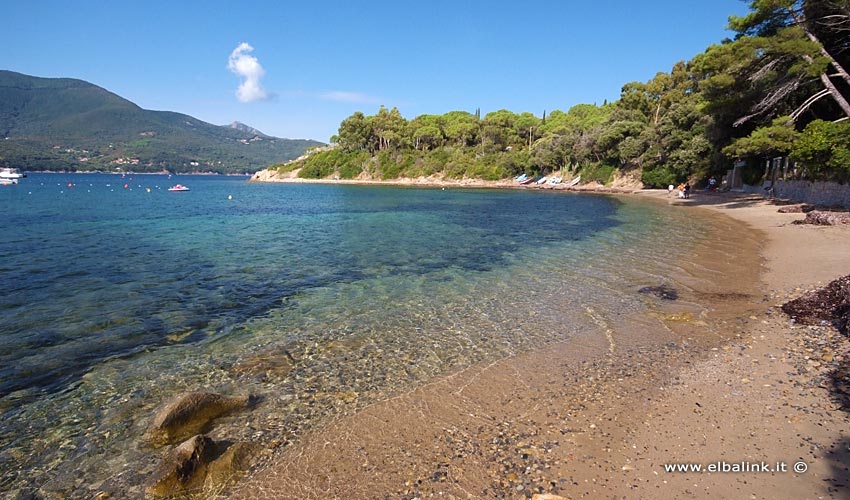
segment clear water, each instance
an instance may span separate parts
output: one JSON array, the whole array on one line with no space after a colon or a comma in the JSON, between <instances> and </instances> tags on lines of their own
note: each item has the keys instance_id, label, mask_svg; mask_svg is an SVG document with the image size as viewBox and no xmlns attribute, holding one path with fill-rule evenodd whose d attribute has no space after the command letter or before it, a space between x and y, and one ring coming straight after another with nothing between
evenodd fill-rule
<instances>
[{"instance_id":1,"label":"clear water","mask_svg":"<svg viewBox=\"0 0 850 500\"><path fill-rule=\"evenodd\" d=\"M265 443L292 438L329 416L350 410L471 363L504 357L554 341L599 334L599 315L606 321L652 308L652 299L634 292L640 286L658 284L683 271L674 264L701 242L709 222L651 204L599 196L518 191L452 190L354 186L249 184L244 178L35 174L0 192L0 491L87 498L99 488L117 484L133 497L159 455L138 440L160 402L187 389L261 396L257 409L224 420L214 431L221 438ZM190 186L190 192L166 192L177 181ZM676 239L670 226L693 235L687 240Z\"/></svg>"}]
</instances>

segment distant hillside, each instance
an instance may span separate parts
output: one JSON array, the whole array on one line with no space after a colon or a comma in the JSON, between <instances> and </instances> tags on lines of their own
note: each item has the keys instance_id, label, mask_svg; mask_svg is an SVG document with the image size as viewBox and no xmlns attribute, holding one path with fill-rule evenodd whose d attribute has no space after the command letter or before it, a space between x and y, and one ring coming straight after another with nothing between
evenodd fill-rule
<instances>
[{"instance_id":1,"label":"distant hillside","mask_svg":"<svg viewBox=\"0 0 850 500\"><path fill-rule=\"evenodd\" d=\"M213 125L179 113L147 110L102 88L81 80L62 78L41 78L0 70L0 163L28 170L95 170L170 171L177 172L210 171L222 173L246 173L298 157L310 147L323 144L317 141L284 139L267 136L248 126L237 122L229 126Z\"/></svg>"}]
</instances>

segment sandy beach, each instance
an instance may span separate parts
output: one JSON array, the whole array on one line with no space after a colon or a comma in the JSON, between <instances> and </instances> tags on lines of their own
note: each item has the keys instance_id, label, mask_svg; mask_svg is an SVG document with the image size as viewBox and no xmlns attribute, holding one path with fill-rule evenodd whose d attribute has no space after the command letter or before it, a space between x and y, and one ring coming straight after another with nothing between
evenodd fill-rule
<instances>
[{"instance_id":1,"label":"sandy beach","mask_svg":"<svg viewBox=\"0 0 850 500\"><path fill-rule=\"evenodd\" d=\"M643 191L636 194L669 204L671 210L710 210L739 230L717 236L718 245L736 246L739 259L717 264L731 279L726 289L709 291L716 305L710 319L725 333L702 339L693 323L669 320L669 332L659 332L657 342L632 346L614 325L600 325L607 333L581 347L586 356L574 357L568 344L558 344L490 364L474 366L325 425L278 453L274 463L243 480L228 496L232 498L691 498L850 498L850 410L846 384L850 354L849 341L830 326L797 326L777 306L850 272L850 227L791 225L803 215L777 213L777 206L756 196L696 193L690 200L674 200L662 191ZM678 465L716 466L717 472L675 472L667 469ZM694 265L708 265L696 256Z\"/></svg>"}]
</instances>

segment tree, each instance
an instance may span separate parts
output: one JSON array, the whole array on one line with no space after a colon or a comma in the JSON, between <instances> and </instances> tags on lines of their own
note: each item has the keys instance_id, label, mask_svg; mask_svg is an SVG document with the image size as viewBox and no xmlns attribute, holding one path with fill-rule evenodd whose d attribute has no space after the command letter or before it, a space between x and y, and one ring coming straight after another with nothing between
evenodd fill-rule
<instances>
[{"instance_id":1,"label":"tree","mask_svg":"<svg viewBox=\"0 0 850 500\"><path fill-rule=\"evenodd\" d=\"M394 107L389 111L382 105L377 114L370 118L375 135L378 140L378 150L388 149L399 146L401 140L404 136L404 132L408 122L402 117L398 109Z\"/></svg>"},{"instance_id":2,"label":"tree","mask_svg":"<svg viewBox=\"0 0 850 500\"><path fill-rule=\"evenodd\" d=\"M850 117L850 88L850 76L836 56L847 48L846 28L849 9L846 0L750 0L751 12L742 17L730 16L730 28L738 32L739 38L750 36L771 42L779 41L783 43L769 45L774 52L769 61L778 61L777 56L793 56L806 64L795 66L797 74L801 69L811 74L816 73L820 81L846 117ZM835 43L825 47L820 38ZM842 80L844 85L838 85L835 80ZM825 36L819 38L818 31Z\"/></svg>"},{"instance_id":3,"label":"tree","mask_svg":"<svg viewBox=\"0 0 850 500\"><path fill-rule=\"evenodd\" d=\"M365 117L363 113L358 111L342 121L338 130L338 143L342 149L350 152L357 151L372 151L373 137L372 127L369 120Z\"/></svg>"},{"instance_id":4,"label":"tree","mask_svg":"<svg viewBox=\"0 0 850 500\"><path fill-rule=\"evenodd\" d=\"M791 151L798 134L794 129L793 122L789 116L777 118L770 126L758 128L747 137L737 139L722 151L729 156L738 157L770 157L787 155Z\"/></svg>"},{"instance_id":5,"label":"tree","mask_svg":"<svg viewBox=\"0 0 850 500\"><path fill-rule=\"evenodd\" d=\"M517 115L505 109L488 113L481 122L481 144L486 150L489 148L497 151L523 144L516 131L515 124Z\"/></svg>"},{"instance_id":6,"label":"tree","mask_svg":"<svg viewBox=\"0 0 850 500\"><path fill-rule=\"evenodd\" d=\"M419 149L426 150L443 144L443 134L442 130L443 122L443 118L438 115L420 115L409 122L410 136L414 149Z\"/></svg>"},{"instance_id":7,"label":"tree","mask_svg":"<svg viewBox=\"0 0 850 500\"><path fill-rule=\"evenodd\" d=\"M541 120L529 112L524 112L514 118L514 128L518 136L525 138L527 142L527 147L530 148L535 136L535 131L539 128Z\"/></svg>"},{"instance_id":8,"label":"tree","mask_svg":"<svg viewBox=\"0 0 850 500\"><path fill-rule=\"evenodd\" d=\"M443 115L444 131L447 140L451 143L457 146L473 146L476 140L479 127L479 120L476 116L464 111L452 111Z\"/></svg>"},{"instance_id":9,"label":"tree","mask_svg":"<svg viewBox=\"0 0 850 500\"><path fill-rule=\"evenodd\" d=\"M828 122L821 120L815 120L807 125L793 146L790 153L791 159L802 165L811 173L816 176L829 175L831 170L837 180L846 180L850 175L850 122Z\"/></svg>"}]
</instances>

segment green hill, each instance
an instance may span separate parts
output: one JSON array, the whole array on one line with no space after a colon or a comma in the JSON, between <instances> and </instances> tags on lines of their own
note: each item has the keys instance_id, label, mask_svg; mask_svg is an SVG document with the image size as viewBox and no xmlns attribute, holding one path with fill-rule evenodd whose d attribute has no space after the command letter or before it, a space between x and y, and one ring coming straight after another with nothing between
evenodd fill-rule
<instances>
[{"instance_id":1,"label":"green hill","mask_svg":"<svg viewBox=\"0 0 850 500\"><path fill-rule=\"evenodd\" d=\"M237 127L213 125L180 113L144 110L135 104L102 88L81 80L65 78L41 78L0 70L0 163L26 170L95 170L170 171L177 172L210 171L222 173L243 173L256 171L269 165L296 158L310 147L323 144L317 141L282 139L264 135L246 126Z\"/></svg>"}]
</instances>

